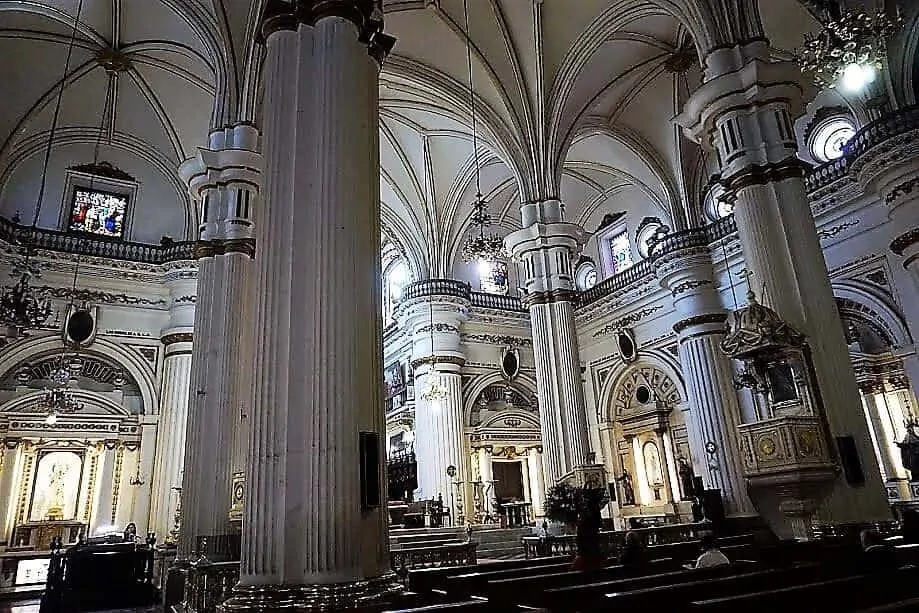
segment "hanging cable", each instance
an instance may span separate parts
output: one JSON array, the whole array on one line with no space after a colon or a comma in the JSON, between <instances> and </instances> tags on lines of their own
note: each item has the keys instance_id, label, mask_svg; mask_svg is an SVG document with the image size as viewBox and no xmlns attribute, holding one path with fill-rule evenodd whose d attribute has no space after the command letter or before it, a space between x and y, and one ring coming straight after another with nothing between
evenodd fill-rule
<instances>
[{"instance_id":1,"label":"hanging cable","mask_svg":"<svg viewBox=\"0 0 919 613\"><path fill-rule=\"evenodd\" d=\"M468 0L464 0L463 5L466 45L466 55L468 75L470 104L473 151L475 169L476 195L477 200L481 200L482 196L481 190L479 162L477 142L477 128L475 110L475 100L471 53L471 42L468 7Z\"/></svg>"}]
</instances>

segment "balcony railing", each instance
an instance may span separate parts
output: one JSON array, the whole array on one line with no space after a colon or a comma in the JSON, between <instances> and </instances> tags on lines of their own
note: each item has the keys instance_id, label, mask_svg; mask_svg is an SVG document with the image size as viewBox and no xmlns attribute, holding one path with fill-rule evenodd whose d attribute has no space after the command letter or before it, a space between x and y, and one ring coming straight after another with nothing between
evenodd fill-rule
<instances>
[{"instance_id":1,"label":"balcony railing","mask_svg":"<svg viewBox=\"0 0 919 613\"><path fill-rule=\"evenodd\" d=\"M70 233L21 225L0 217L0 240L9 244L30 246L36 249L69 253L79 255L137 262L155 265L184 260L194 260L195 241L191 241L157 245L95 237L91 235Z\"/></svg>"},{"instance_id":2,"label":"balcony railing","mask_svg":"<svg viewBox=\"0 0 919 613\"><path fill-rule=\"evenodd\" d=\"M469 301L472 306L482 308L518 312L527 312L519 298L512 296L493 294L472 291L471 286L466 282L448 279L426 279L407 285L402 292L402 299L406 300L436 296L454 297Z\"/></svg>"},{"instance_id":3,"label":"balcony railing","mask_svg":"<svg viewBox=\"0 0 919 613\"><path fill-rule=\"evenodd\" d=\"M844 149L845 154L844 158L850 161L854 160L875 146L890 139L919 128L919 105L914 105L886 115L879 119L872 122L865 126L854 136L849 140Z\"/></svg>"}]
</instances>

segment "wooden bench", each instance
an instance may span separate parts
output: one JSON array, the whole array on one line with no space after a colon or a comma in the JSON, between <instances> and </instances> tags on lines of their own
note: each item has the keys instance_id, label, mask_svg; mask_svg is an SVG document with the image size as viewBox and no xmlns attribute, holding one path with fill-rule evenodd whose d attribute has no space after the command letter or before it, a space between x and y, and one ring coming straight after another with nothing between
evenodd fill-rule
<instances>
[{"instance_id":1,"label":"wooden bench","mask_svg":"<svg viewBox=\"0 0 919 613\"><path fill-rule=\"evenodd\" d=\"M444 583L447 593L453 598L464 597L476 594L491 580L524 578L535 575L558 574L570 571L571 564L570 560L551 565L493 570L484 570L445 577Z\"/></svg>"},{"instance_id":2,"label":"wooden bench","mask_svg":"<svg viewBox=\"0 0 919 613\"><path fill-rule=\"evenodd\" d=\"M485 600L479 599L472 599L454 603L438 604L426 606L403 609L388 609L383 613L424 613L428 612L441 613L474 613L487 611L491 611L490 605Z\"/></svg>"},{"instance_id":3,"label":"wooden bench","mask_svg":"<svg viewBox=\"0 0 919 613\"><path fill-rule=\"evenodd\" d=\"M520 594L526 594L528 599L532 599L546 590L635 577L652 574L657 574L676 570L681 566L677 560L667 558L652 561L640 566L630 566L614 565L601 569L586 571L569 571L560 573L544 574L515 578L489 580L479 595L487 597L490 602L505 604L514 603L520 600Z\"/></svg>"},{"instance_id":4,"label":"wooden bench","mask_svg":"<svg viewBox=\"0 0 919 613\"><path fill-rule=\"evenodd\" d=\"M606 594L602 605L596 610L622 610L626 607L637 607L653 610L687 610L693 601L706 598L726 596L745 593L749 591L783 587L796 582L807 582L825 579L824 572L818 565L807 565L798 567L788 567L776 569L761 569L685 582L653 586L614 593Z\"/></svg>"},{"instance_id":5,"label":"wooden bench","mask_svg":"<svg viewBox=\"0 0 919 613\"><path fill-rule=\"evenodd\" d=\"M615 580L598 582L547 589L541 593L522 595L521 603L536 606L545 606L555 610L577 610L571 607L581 603L600 601L608 593L664 586L672 584L713 578L736 574L744 571L757 569L758 565L748 562L741 562L722 567L673 571Z\"/></svg>"},{"instance_id":6,"label":"wooden bench","mask_svg":"<svg viewBox=\"0 0 919 613\"><path fill-rule=\"evenodd\" d=\"M560 563L560 558L536 558L532 559L502 560L473 565L446 567L436 567L410 570L408 577L408 589L418 592L425 592L435 588L443 587L446 577L473 572L506 569L555 565Z\"/></svg>"},{"instance_id":7,"label":"wooden bench","mask_svg":"<svg viewBox=\"0 0 919 613\"><path fill-rule=\"evenodd\" d=\"M691 604L691 610L706 613L725 613L739 611L747 613L762 613L780 611L787 613L813 610L813 603L819 602L821 610L831 610L850 611L914 597L916 590L915 582L919 577L919 569L913 568L887 572L882 572L842 577L770 590L763 590L738 595L713 597L694 600Z\"/></svg>"},{"instance_id":8,"label":"wooden bench","mask_svg":"<svg viewBox=\"0 0 919 613\"><path fill-rule=\"evenodd\" d=\"M919 597L908 599L872 607L865 609L861 609L855 613L888 613L912 611L919 611Z\"/></svg>"}]
</instances>

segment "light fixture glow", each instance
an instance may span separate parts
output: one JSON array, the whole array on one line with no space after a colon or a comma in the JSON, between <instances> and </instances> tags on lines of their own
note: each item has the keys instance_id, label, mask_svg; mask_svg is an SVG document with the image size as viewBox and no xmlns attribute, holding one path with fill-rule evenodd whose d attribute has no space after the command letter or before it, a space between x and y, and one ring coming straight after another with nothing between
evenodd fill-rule
<instances>
[{"instance_id":1,"label":"light fixture glow","mask_svg":"<svg viewBox=\"0 0 919 613\"><path fill-rule=\"evenodd\" d=\"M488 275L491 271L491 262L487 260L483 259L478 259L477 265L478 271L480 275Z\"/></svg>"},{"instance_id":2,"label":"light fixture glow","mask_svg":"<svg viewBox=\"0 0 919 613\"><path fill-rule=\"evenodd\" d=\"M857 93L863 91L867 86L875 81L877 75L874 66L856 63L850 63L844 69L841 76L841 82L843 89L851 93Z\"/></svg>"},{"instance_id":3,"label":"light fixture glow","mask_svg":"<svg viewBox=\"0 0 919 613\"><path fill-rule=\"evenodd\" d=\"M57 414L55 413L50 413L45 419L45 424L51 426L55 425L57 423L58 419Z\"/></svg>"}]
</instances>

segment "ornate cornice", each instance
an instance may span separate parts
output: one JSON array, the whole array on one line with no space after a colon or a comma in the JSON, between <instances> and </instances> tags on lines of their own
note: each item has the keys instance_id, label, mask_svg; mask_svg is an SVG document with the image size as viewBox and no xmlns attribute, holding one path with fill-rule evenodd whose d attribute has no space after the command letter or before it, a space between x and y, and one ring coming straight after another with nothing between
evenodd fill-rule
<instances>
[{"instance_id":1,"label":"ornate cornice","mask_svg":"<svg viewBox=\"0 0 919 613\"><path fill-rule=\"evenodd\" d=\"M255 239L251 238L244 238L240 239L231 239L223 240L219 239L205 240L199 240L195 246L195 257L200 260L205 258L236 253L242 253L254 259L255 255Z\"/></svg>"},{"instance_id":2,"label":"ornate cornice","mask_svg":"<svg viewBox=\"0 0 919 613\"><path fill-rule=\"evenodd\" d=\"M680 334L688 328L701 325L712 324L724 324L727 319L727 313L709 313L691 317L678 321L672 326L675 333Z\"/></svg>"},{"instance_id":3,"label":"ornate cornice","mask_svg":"<svg viewBox=\"0 0 919 613\"><path fill-rule=\"evenodd\" d=\"M369 54L381 64L391 50L396 39L383 33L383 15L382 0L295 0L291 1L269 0L266 7L261 32L263 39L267 40L273 33L284 30L296 30L300 24L313 26L323 18L338 17L354 23L359 32L359 40L367 45Z\"/></svg>"},{"instance_id":4,"label":"ornate cornice","mask_svg":"<svg viewBox=\"0 0 919 613\"><path fill-rule=\"evenodd\" d=\"M193 342L193 333L173 333L162 336L161 341L165 347L177 343L189 343Z\"/></svg>"},{"instance_id":5,"label":"ornate cornice","mask_svg":"<svg viewBox=\"0 0 919 613\"><path fill-rule=\"evenodd\" d=\"M893 240L890 245L890 249L897 255L902 256L907 248L919 242L919 228L914 228L900 235Z\"/></svg>"},{"instance_id":6,"label":"ornate cornice","mask_svg":"<svg viewBox=\"0 0 919 613\"><path fill-rule=\"evenodd\" d=\"M903 196L910 195L919 185L919 177L916 177L899 184L892 188L885 198L885 204L890 205L899 198Z\"/></svg>"},{"instance_id":7,"label":"ornate cornice","mask_svg":"<svg viewBox=\"0 0 919 613\"><path fill-rule=\"evenodd\" d=\"M794 178L804 178L809 168L804 162L796 158L789 158L781 162L760 165L754 164L749 166L727 178L722 178L721 182L726 191L725 197L729 199L736 198L737 191L746 188Z\"/></svg>"},{"instance_id":8,"label":"ornate cornice","mask_svg":"<svg viewBox=\"0 0 919 613\"><path fill-rule=\"evenodd\" d=\"M465 358L459 356L445 355L432 355L430 356L425 356L411 361L410 364L413 369L416 369L424 365L430 365L445 364L454 365L462 367L466 362Z\"/></svg>"},{"instance_id":9,"label":"ornate cornice","mask_svg":"<svg viewBox=\"0 0 919 613\"><path fill-rule=\"evenodd\" d=\"M579 294L576 290L560 289L556 289L544 292L531 292L524 296L521 300L524 306L528 308L535 305L556 303L561 302L568 302L574 305L578 303Z\"/></svg>"}]
</instances>

